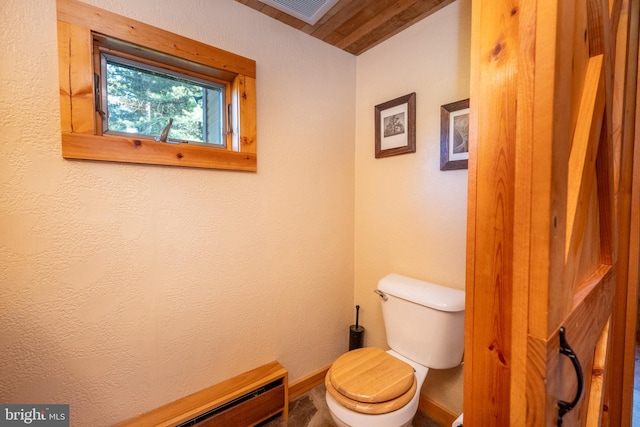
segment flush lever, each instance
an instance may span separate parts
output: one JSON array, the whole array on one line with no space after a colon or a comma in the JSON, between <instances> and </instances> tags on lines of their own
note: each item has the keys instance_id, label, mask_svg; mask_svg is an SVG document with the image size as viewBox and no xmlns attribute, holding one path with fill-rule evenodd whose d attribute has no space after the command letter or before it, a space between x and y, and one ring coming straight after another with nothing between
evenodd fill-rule
<instances>
[{"instance_id":1,"label":"flush lever","mask_svg":"<svg viewBox=\"0 0 640 427\"><path fill-rule=\"evenodd\" d=\"M388 296L383 292L377 289L373 291L380 296L383 300L383 301L387 301L388 300Z\"/></svg>"}]
</instances>

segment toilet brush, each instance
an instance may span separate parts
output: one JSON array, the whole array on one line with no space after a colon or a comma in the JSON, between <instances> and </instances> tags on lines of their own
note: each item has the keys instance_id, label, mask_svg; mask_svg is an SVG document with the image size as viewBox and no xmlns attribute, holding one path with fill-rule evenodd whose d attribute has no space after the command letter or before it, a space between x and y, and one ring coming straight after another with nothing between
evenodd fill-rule
<instances>
[{"instance_id":1,"label":"toilet brush","mask_svg":"<svg viewBox=\"0 0 640 427\"><path fill-rule=\"evenodd\" d=\"M360 348L362 348L363 344L364 331L364 327L359 325L359 312L360 306L356 304L356 320L355 325L350 325L349 338L349 351Z\"/></svg>"},{"instance_id":2,"label":"toilet brush","mask_svg":"<svg viewBox=\"0 0 640 427\"><path fill-rule=\"evenodd\" d=\"M360 306L358 305L356 305L356 320L355 324L356 330L358 329L359 325L359 312Z\"/></svg>"}]
</instances>

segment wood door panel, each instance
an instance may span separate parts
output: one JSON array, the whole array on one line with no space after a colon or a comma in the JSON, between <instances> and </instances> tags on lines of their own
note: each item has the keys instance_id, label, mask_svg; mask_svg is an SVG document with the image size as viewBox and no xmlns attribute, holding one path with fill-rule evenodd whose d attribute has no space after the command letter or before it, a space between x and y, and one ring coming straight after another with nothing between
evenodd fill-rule
<instances>
[{"instance_id":1,"label":"wood door panel","mask_svg":"<svg viewBox=\"0 0 640 427\"><path fill-rule=\"evenodd\" d=\"M609 394L603 391L612 381L605 376L611 371L621 383L620 376L611 368L614 336L620 328L612 315L618 284L616 249L618 245L618 196L613 185L619 178L612 162L619 157L613 144L613 81L619 62L612 59L618 37L611 33L624 9L618 3L594 0L520 2L516 8L506 0L474 0L472 30L471 145L469 167L468 271L467 332L473 334L465 342L465 420L472 425L556 425L559 399L571 401L576 391L576 372L567 358L559 352L559 327L565 326L568 340L583 368L585 391L575 409L564 416L565 425L599 425L608 421ZM637 38L639 29L620 28Z\"/></svg>"},{"instance_id":2,"label":"wood door panel","mask_svg":"<svg viewBox=\"0 0 640 427\"><path fill-rule=\"evenodd\" d=\"M590 357L589 350L594 349L599 335L607 321L610 315L613 301L612 295L615 282L613 272L611 268L607 266L602 266L593 276L592 280L587 283L584 291L585 295L566 319L564 323L568 331L567 336L571 335L570 344L580 359L581 355L585 358ZM555 335L549 338L554 341L557 337ZM596 331L595 336L593 331Z\"/></svg>"},{"instance_id":3,"label":"wood door panel","mask_svg":"<svg viewBox=\"0 0 640 427\"><path fill-rule=\"evenodd\" d=\"M591 372L591 378L590 393L588 397L588 401L586 415L586 421L585 426L590 427L602 427L602 409L604 401L605 373L608 360L608 356L610 349L610 343L609 334L611 321L609 319L603 330L596 345L596 350L594 355L594 359Z\"/></svg>"},{"instance_id":4,"label":"wood door panel","mask_svg":"<svg viewBox=\"0 0 640 427\"><path fill-rule=\"evenodd\" d=\"M568 259L570 254L574 257L579 253L582 239L586 226L585 221L589 212L588 203L596 174L595 167L602 126L602 116L604 109L604 82L602 70L603 66L603 56L599 55L590 59L588 67L578 114L578 124L575 129L569 161L568 170L567 222L566 251L565 258Z\"/></svg>"},{"instance_id":5,"label":"wood door panel","mask_svg":"<svg viewBox=\"0 0 640 427\"><path fill-rule=\"evenodd\" d=\"M575 295L587 281L595 269L604 262L602 255L600 236L598 233L590 233L587 237L579 242L578 247L580 251L578 257L579 261L574 272L572 281L574 289L574 301ZM586 222L586 229L598 229L600 226L600 217L597 187L593 184L588 202L589 207ZM596 181L595 176L592 180Z\"/></svg>"},{"instance_id":6,"label":"wood door panel","mask_svg":"<svg viewBox=\"0 0 640 427\"><path fill-rule=\"evenodd\" d=\"M575 0L573 3L574 13L573 17L574 21L573 28L573 42L571 47L572 51L565 51L565 54L572 55L571 90L571 130L573 134L580 121L578 117L580 110L581 101L584 97L583 94L584 82L587 76L590 59L590 47L591 41L588 35L589 21L587 7L587 3L583 0ZM574 141L570 140L570 145Z\"/></svg>"}]
</instances>

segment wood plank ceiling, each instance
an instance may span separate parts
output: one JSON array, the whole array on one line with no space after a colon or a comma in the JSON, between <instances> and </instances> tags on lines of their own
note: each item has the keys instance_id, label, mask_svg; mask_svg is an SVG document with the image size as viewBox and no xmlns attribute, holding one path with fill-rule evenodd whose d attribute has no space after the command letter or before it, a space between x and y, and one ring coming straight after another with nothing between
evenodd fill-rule
<instances>
[{"instance_id":1,"label":"wood plank ceiling","mask_svg":"<svg viewBox=\"0 0 640 427\"><path fill-rule=\"evenodd\" d=\"M314 25L309 24L257 0L235 0L243 4L354 55L358 55L405 29L454 1L455 0L340 0Z\"/></svg>"}]
</instances>

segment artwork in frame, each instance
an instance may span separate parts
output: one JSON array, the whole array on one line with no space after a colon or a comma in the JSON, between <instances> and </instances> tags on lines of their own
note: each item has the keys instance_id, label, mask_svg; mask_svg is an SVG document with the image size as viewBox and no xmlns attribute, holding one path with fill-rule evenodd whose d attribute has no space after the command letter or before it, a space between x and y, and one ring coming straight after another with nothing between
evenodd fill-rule
<instances>
[{"instance_id":1,"label":"artwork in frame","mask_svg":"<svg viewBox=\"0 0 640 427\"><path fill-rule=\"evenodd\" d=\"M440 148L440 170L468 169L469 143L469 99L463 100L441 106L441 125Z\"/></svg>"},{"instance_id":2,"label":"artwork in frame","mask_svg":"<svg viewBox=\"0 0 640 427\"><path fill-rule=\"evenodd\" d=\"M386 102L375 106L375 158L380 158L407 153L413 153L416 151L415 136L416 94L415 92Z\"/></svg>"}]
</instances>

